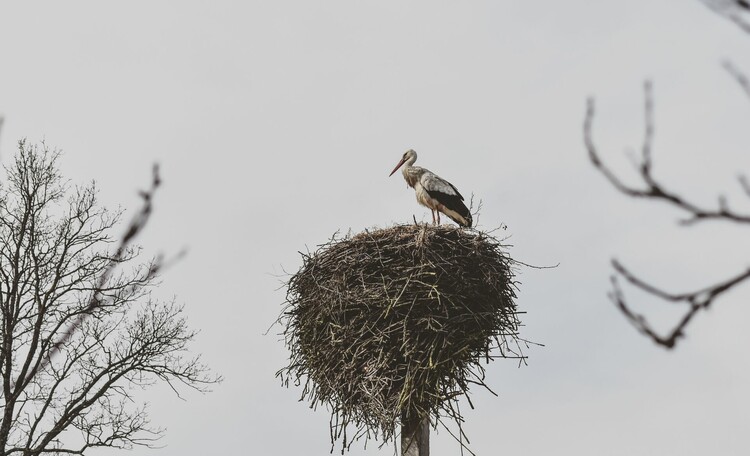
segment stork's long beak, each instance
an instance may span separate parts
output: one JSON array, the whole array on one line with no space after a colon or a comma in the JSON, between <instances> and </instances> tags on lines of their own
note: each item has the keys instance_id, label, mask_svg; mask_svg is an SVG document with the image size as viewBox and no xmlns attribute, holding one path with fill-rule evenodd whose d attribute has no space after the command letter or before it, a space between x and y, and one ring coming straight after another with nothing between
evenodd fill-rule
<instances>
[{"instance_id":1,"label":"stork's long beak","mask_svg":"<svg viewBox=\"0 0 750 456\"><path fill-rule=\"evenodd\" d=\"M391 176L405 163L406 159L407 158L402 158L396 166L389 175L389 177Z\"/></svg>"}]
</instances>

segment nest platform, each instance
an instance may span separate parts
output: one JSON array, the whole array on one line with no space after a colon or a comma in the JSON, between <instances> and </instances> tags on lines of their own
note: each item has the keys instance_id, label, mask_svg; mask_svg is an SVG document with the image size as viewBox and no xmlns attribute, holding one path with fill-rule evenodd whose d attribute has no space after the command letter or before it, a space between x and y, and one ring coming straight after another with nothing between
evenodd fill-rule
<instances>
[{"instance_id":1,"label":"nest platform","mask_svg":"<svg viewBox=\"0 0 750 456\"><path fill-rule=\"evenodd\" d=\"M331 441L343 440L344 449L361 436L373 436L386 442L393 439L397 426L406 420L430 418L433 423L446 418L463 422L457 399L467 394L471 385L484 385L484 363L496 358L522 358L517 342L519 325L513 263L505 246L490 234L451 226L399 225L332 239L312 253L303 254L303 266L288 281L287 300L282 319L286 344L290 352L289 364L278 373L285 385L303 385L302 398L313 406L326 405L331 412Z\"/></svg>"}]
</instances>

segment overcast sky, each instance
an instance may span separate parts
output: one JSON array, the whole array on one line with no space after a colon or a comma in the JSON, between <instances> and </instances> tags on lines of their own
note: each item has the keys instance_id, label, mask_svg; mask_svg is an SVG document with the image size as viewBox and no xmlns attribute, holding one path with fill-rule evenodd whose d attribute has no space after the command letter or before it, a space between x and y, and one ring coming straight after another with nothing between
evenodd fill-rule
<instances>
[{"instance_id":1,"label":"overcast sky","mask_svg":"<svg viewBox=\"0 0 750 456\"><path fill-rule=\"evenodd\" d=\"M154 216L140 241L150 252L189 250L189 256L166 272L158 295L184 303L189 322L201 332L193 347L226 381L209 394L186 393L184 402L162 387L143 393L154 423L168 428L163 451L135 450L132 454L204 455L209 454L323 455L329 452L327 411L298 402L301 390L281 388L274 375L288 357L276 328L263 336L284 303L283 276L301 266L300 250L313 249L336 231L431 219L399 176L386 177L406 149L415 148L423 165L484 201L480 230L506 225L513 258L537 265L561 264L556 270L523 270L517 305L525 312L523 336L546 346L528 349L529 365L519 369L514 361L493 363L487 382L500 396L474 391L475 410L466 410L465 430L477 455L741 455L750 447L750 361L747 355L750 285L731 292L689 328L688 336L674 352L665 352L638 334L606 298L612 256L669 290L689 291L749 267L750 235L718 221L685 229L675 225L681 214L663 205L629 200L615 192L587 162L581 134L586 97L597 96L595 137L606 160L617 170L632 177L627 150L636 150L642 139L642 84L647 77L654 82L657 130L654 173L683 194L709 206L723 192L736 207L750 210L734 179L739 171L750 172L750 103L720 64L726 57L750 73L750 37L696 0L451 1L276 1L150 2L5 2L0 9L0 114L6 118L0 141L0 161L9 164L18 138L63 149L62 172L76 183L96 179L105 205L137 208L137 189L147 186L152 162L160 162L164 181ZM630 291L636 305L666 329L679 315ZM432 439L432 456L456 455L460 448L443 431ZM391 454L392 449L354 444L351 455Z\"/></svg>"}]
</instances>

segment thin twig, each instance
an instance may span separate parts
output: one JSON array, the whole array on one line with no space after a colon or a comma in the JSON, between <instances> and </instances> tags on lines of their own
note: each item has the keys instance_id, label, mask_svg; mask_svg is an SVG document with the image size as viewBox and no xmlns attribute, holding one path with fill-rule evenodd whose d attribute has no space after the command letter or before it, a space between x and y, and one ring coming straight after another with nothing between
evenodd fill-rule
<instances>
[{"instance_id":1,"label":"thin twig","mask_svg":"<svg viewBox=\"0 0 750 456\"><path fill-rule=\"evenodd\" d=\"M2 137L2 132L4 121L4 117L2 116L0 116L0 140Z\"/></svg>"},{"instance_id":2,"label":"thin twig","mask_svg":"<svg viewBox=\"0 0 750 456\"><path fill-rule=\"evenodd\" d=\"M626 184L609 168L602 161L593 140L592 126L595 113L595 107L593 97L588 100L584 124L584 142L592 165L620 192L631 197L663 201L689 214L688 218L680 222L684 225L706 220L721 220L743 224L750 223L750 215L744 214L731 210L723 197L719 197L717 209L706 209L684 199L661 185L653 176L654 107L651 83L647 81L644 85L644 138L640 163L635 163L643 187L637 188ZM645 292L665 301L686 304L688 308L676 325L663 337L648 323L646 317L633 311L628 305L616 276L612 277L612 290L610 298L637 329L656 343L667 348L673 348L689 324L700 310L708 308L715 299L730 289L750 278L750 269L725 281L692 292L675 294L667 292L639 278L614 259L611 264L618 275L625 278L629 283ZM725 67L734 77L746 93L750 96L750 85L746 76L729 63L725 63ZM744 176L739 176L739 183L745 193L750 197L750 185Z\"/></svg>"},{"instance_id":3,"label":"thin twig","mask_svg":"<svg viewBox=\"0 0 750 456\"><path fill-rule=\"evenodd\" d=\"M727 72L731 75L743 91L746 96L750 97L750 81L745 73L743 72L729 60L725 60L723 63L723 66Z\"/></svg>"},{"instance_id":4,"label":"thin twig","mask_svg":"<svg viewBox=\"0 0 750 456\"><path fill-rule=\"evenodd\" d=\"M591 162L597 170L601 172L616 189L627 196L663 201L683 211L688 213L689 217L680 222L687 225L706 220L720 220L750 224L750 214L744 214L731 210L723 199L719 197L719 203L717 209L706 209L686 200L675 193L668 190L655 179L652 173L652 147L654 135L653 106L653 101L651 84L647 81L644 85L644 113L645 117L644 132L644 142L642 146L642 160L638 167L643 187L637 188L626 184L609 168L602 161L593 140L592 128L595 111L595 103L593 98L588 99L586 114L584 122L584 142Z\"/></svg>"},{"instance_id":5,"label":"thin twig","mask_svg":"<svg viewBox=\"0 0 750 456\"><path fill-rule=\"evenodd\" d=\"M665 301L688 304L688 308L677 324L664 336L659 335L648 322L645 316L636 313L628 306L621 288L615 276L612 277L613 292L609 296L631 323L642 333L650 338L656 343L667 348L673 348L679 338L684 335L684 330L698 312L709 307L717 297L750 278L750 269L739 274L730 279L711 286L687 293L670 293L648 283L637 277L615 259L612 263L615 270L630 283L636 287Z\"/></svg>"},{"instance_id":6,"label":"thin twig","mask_svg":"<svg viewBox=\"0 0 750 456\"><path fill-rule=\"evenodd\" d=\"M750 10L750 2L747 0L734 0L730 1L724 0L702 0L703 3L718 14L724 17L735 24L743 31L750 34L750 23L744 18Z\"/></svg>"},{"instance_id":7,"label":"thin twig","mask_svg":"<svg viewBox=\"0 0 750 456\"><path fill-rule=\"evenodd\" d=\"M105 289L108 282L114 270L127 254L128 248L134 239L144 228L152 212L152 203L154 194L161 183L159 173L158 165L154 165L152 172L152 180L150 190L138 192L143 200L143 205L127 227L114 254L100 275L96 286L87 306L70 324L57 341L52 345L42 361L33 369L29 373L21 384L26 385L40 370L44 370L61 350L64 345L70 340L87 318L103 305L108 298L102 296L101 290ZM164 259L160 257L151 264L143 280L147 281L155 277L164 266Z\"/></svg>"}]
</instances>

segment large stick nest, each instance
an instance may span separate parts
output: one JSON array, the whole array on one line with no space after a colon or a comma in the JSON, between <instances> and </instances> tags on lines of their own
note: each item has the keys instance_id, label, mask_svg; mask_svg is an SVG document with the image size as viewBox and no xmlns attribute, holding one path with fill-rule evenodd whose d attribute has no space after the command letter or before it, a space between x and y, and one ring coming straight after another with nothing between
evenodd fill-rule
<instances>
[{"instance_id":1,"label":"large stick nest","mask_svg":"<svg viewBox=\"0 0 750 456\"><path fill-rule=\"evenodd\" d=\"M393 439L396 427L402 420L432 416L437 420L447 417L461 424L462 420L457 399L467 393L471 384L485 385L482 363L499 357L521 358L517 342L519 323L517 315L513 262L500 242L489 234L447 226L401 225L331 240L312 254L304 255L302 268L289 279L286 308L282 316L286 344L291 353L289 364L278 373L284 384L304 384L302 399L310 400L312 408L323 403L331 407L331 441L342 440L344 449L362 435L381 437L384 443ZM346 437L349 424L356 429L353 437Z\"/></svg>"}]
</instances>

